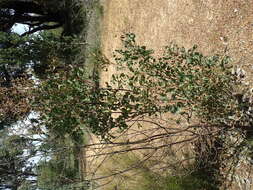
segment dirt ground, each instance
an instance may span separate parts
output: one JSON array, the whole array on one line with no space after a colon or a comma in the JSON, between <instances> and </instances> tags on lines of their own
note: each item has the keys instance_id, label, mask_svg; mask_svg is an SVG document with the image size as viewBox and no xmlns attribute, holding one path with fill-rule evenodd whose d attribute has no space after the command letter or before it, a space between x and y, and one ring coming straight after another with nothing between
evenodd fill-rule
<instances>
[{"instance_id":1,"label":"dirt ground","mask_svg":"<svg viewBox=\"0 0 253 190\"><path fill-rule=\"evenodd\" d=\"M253 82L253 63L252 65L253 57L253 4L252 0L160 0L101 0L103 5L103 18L101 32L102 53L113 62L112 54L114 50L121 47L120 36L125 33L132 32L136 34L138 42L151 48L160 51L166 45L172 41L187 48L191 48L194 44L198 45L200 51L206 54L226 54L231 56L234 64L239 66L246 70L249 82ZM243 168L239 167L236 174L238 178L231 189L238 190L253 190L252 181L253 176L250 172L250 167L244 166ZM101 73L101 83L109 81L112 73L116 72L115 67L110 65L107 72Z\"/></svg>"},{"instance_id":2,"label":"dirt ground","mask_svg":"<svg viewBox=\"0 0 253 190\"><path fill-rule=\"evenodd\" d=\"M224 51L233 58L233 62L238 65L242 65L250 74L252 70L253 51L252 47L253 43L253 16L252 12L253 4L251 0L171 0L103 0L104 4L104 14L102 34L102 45L104 54L111 59L113 51L121 46L120 37L123 33L131 32L136 33L138 41L147 46L158 50L172 41L184 47L189 48L196 44L203 53L207 54L224 53ZM107 81L110 74L105 73L102 79ZM113 68L110 69L108 73L112 72Z\"/></svg>"}]
</instances>

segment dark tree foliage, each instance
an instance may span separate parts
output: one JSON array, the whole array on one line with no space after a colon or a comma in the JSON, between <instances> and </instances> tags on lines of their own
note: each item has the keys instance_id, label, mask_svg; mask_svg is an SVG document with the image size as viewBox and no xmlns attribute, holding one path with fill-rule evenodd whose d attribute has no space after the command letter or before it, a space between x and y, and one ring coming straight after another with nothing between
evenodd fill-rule
<instances>
[{"instance_id":1,"label":"dark tree foliage","mask_svg":"<svg viewBox=\"0 0 253 190\"><path fill-rule=\"evenodd\" d=\"M12 130L11 126L16 123L20 128L18 121L24 121L32 111L35 111L31 105L31 101L34 97L33 90L36 84L33 79L36 78L42 81L47 79L48 77L64 73L66 69L71 68L71 61L80 50L78 41L73 38L81 29L81 22L85 19L78 15L79 7L78 0L0 0L0 133L6 130ZM27 189L31 190L37 187L44 189L45 184L50 189L56 189L55 185L66 185L77 182L80 178L78 161L79 150L75 147L64 151L64 155L60 152L67 144L72 147L74 143L72 139L57 146L58 139L66 139L50 132L47 137L38 125L38 119L30 120L33 131L26 125L24 131L28 130L28 134L20 135L6 134L5 137L0 136L0 189ZM28 26L29 30L20 35L13 32L12 27L16 24L23 24ZM35 146L33 141L37 141L33 135L42 135L51 141L45 143L40 140L40 145ZM39 151L40 157L46 158L43 162L35 163L30 161ZM46 30L58 28L62 26L63 30L44 31ZM73 16L77 17L81 20L75 20ZM47 155L50 155L50 162L48 159ZM60 153L57 156L55 152Z\"/></svg>"},{"instance_id":2,"label":"dark tree foliage","mask_svg":"<svg viewBox=\"0 0 253 190\"><path fill-rule=\"evenodd\" d=\"M25 117L31 110L29 101L32 99L31 90L32 86L34 85L31 79L32 75L42 80L46 78L49 75L54 75L60 70L64 71L71 58L69 55L73 55L79 51L75 41L72 44L73 38L69 37L59 37L50 32L40 32L39 34L22 37L14 33L9 34L4 32L0 32L0 44L3 46L0 49L0 119L0 128L12 124L12 123Z\"/></svg>"},{"instance_id":3,"label":"dark tree foliage","mask_svg":"<svg viewBox=\"0 0 253 190\"><path fill-rule=\"evenodd\" d=\"M65 22L67 18L66 18L68 14L66 8L63 6L59 6L60 0L57 4L57 1L50 1L56 3L47 3L47 1L25 0L2 0L0 3L0 31L6 32L10 32L11 29L16 23L29 25L30 30L22 34L23 35L31 34L38 31L43 30L54 29L62 26Z\"/></svg>"},{"instance_id":4,"label":"dark tree foliage","mask_svg":"<svg viewBox=\"0 0 253 190\"><path fill-rule=\"evenodd\" d=\"M33 166L31 162L30 163L29 158L33 157L34 154L31 152L27 152L25 157L25 148L27 151L29 146L30 150L32 150L32 146L34 149L34 145L29 142L29 140L22 137L15 135L11 135L13 136L8 136L4 138L2 136L3 143L1 143L0 152L0 189L4 189L8 188L9 189L16 190L25 183L30 183L31 185L37 181L33 180L33 178L37 176L33 170Z\"/></svg>"}]
</instances>

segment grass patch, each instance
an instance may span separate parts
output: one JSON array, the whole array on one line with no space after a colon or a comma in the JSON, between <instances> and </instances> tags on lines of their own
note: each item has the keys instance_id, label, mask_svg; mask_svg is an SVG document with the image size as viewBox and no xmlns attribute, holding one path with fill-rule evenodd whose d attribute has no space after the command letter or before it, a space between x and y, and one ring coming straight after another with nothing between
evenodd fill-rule
<instances>
[{"instance_id":1,"label":"grass patch","mask_svg":"<svg viewBox=\"0 0 253 190\"><path fill-rule=\"evenodd\" d=\"M104 187L104 190L144 190L218 190L217 184L210 181L210 176L206 175L203 170L197 170L193 165L186 168L178 167L172 167L168 166L165 171L157 170L155 166L162 166L158 164L152 167L154 161L148 160L144 162L141 157L132 152L133 153L129 153L120 155L115 155L106 162L101 166L100 171L103 176L108 176L118 172L120 173L112 177L112 179L106 179L110 182ZM119 172L125 170L129 171L121 173ZM108 183L106 181L102 183Z\"/></svg>"}]
</instances>

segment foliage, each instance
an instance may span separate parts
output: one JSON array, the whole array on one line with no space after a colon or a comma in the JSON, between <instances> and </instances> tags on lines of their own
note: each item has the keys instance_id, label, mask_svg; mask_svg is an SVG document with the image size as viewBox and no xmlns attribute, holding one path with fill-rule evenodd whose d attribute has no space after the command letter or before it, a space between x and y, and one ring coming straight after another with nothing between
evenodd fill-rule
<instances>
[{"instance_id":1,"label":"foliage","mask_svg":"<svg viewBox=\"0 0 253 190\"><path fill-rule=\"evenodd\" d=\"M80 133L80 128L83 123L82 121L85 120L85 117L80 117L81 113L80 108L82 102L78 102L81 100L85 101L86 95L85 87L85 83L87 82L83 76L85 73L69 68L69 72L61 72L56 75L52 78L41 83L40 88L36 89L35 88L37 96L35 107L41 114L42 119L44 120L46 125L49 130L61 136L63 136L67 134L72 135L79 131ZM79 107L79 103L81 104Z\"/></svg>"},{"instance_id":2,"label":"foliage","mask_svg":"<svg viewBox=\"0 0 253 190\"><path fill-rule=\"evenodd\" d=\"M14 189L20 188L26 190L39 188L46 189L53 189L60 188L67 185L72 185L80 181L80 173L77 160L78 152L71 139L67 140L67 138L52 138L52 134L48 133L41 134L40 137L37 133L33 134L32 130L30 130L28 126L24 134L20 135L10 133L17 133L20 129L16 128L11 130L11 128L2 130L0 154L0 159L1 163L0 170L0 175L1 183L0 188L4 187ZM78 185L78 187L83 187L82 185Z\"/></svg>"},{"instance_id":3,"label":"foliage","mask_svg":"<svg viewBox=\"0 0 253 190\"><path fill-rule=\"evenodd\" d=\"M12 125L16 122L23 119L31 112L39 110L31 106L31 101L39 95L33 92L39 92L40 85L49 82L54 83L54 79L62 80L64 75L67 79L73 68L84 66L76 65L73 61L83 48L83 37L76 37L84 28L86 20L86 10L83 6L83 2L75 1L47 1L33 0L26 3L32 2L31 6L20 6L13 10L13 21L19 16L21 22L27 9L30 13L37 13L32 10L41 12L37 14L26 15L33 20L27 20L25 24L30 25L30 30L21 36L10 31L2 28L3 14L0 15L0 30L5 32L0 32L0 42L1 46L0 51L0 93L1 101L0 118L1 126ZM35 118L30 121L25 120L24 130L29 132L23 136L17 136L30 143L39 135L43 135L45 139L41 139L40 143L36 145L36 150L33 149L34 142L29 146L23 147L22 144L15 144L16 149L9 146L4 155L6 159L10 159L14 162L19 164L19 160L27 159L38 153L40 159L44 159L44 162L34 163L30 168L34 175L31 181L22 178L22 183L16 184L18 188L25 189L31 189L35 188L36 184L53 189L57 186L60 188L67 184L75 183L83 179L81 177L79 163L80 146L84 143L83 131L75 129L75 121L71 121L65 125L61 126L54 130L44 126L44 122L52 115L41 118ZM43 26L52 26L60 20L37 22L35 17L48 14L47 18L51 19L52 13L63 14L60 18L64 20L63 29L63 35L58 34L54 31L43 31L33 34L36 30L48 29ZM16 6L14 2L22 3L19 5L26 5L25 1L6 1L7 4L0 3L0 12L4 10L3 6L8 6L7 9L11 6ZM1 171L1 179L10 178L7 171ZM10 151L16 151L20 151L15 154L6 154ZM40 9L34 9L33 5L43 7ZM11 176L20 175L19 170ZM24 168L28 163L22 162ZM6 144L6 139L1 139ZM84 189L81 184L79 189ZM9 23L11 28L13 23ZM57 94L47 94L53 96ZM66 130L60 131L65 127ZM52 175L48 178L47 174ZM79 62L85 61L80 59ZM19 12L20 8L23 11ZM35 166L37 164L37 171Z\"/></svg>"},{"instance_id":4,"label":"foliage","mask_svg":"<svg viewBox=\"0 0 253 190\"><path fill-rule=\"evenodd\" d=\"M70 35L77 34L81 32L84 26L84 22L86 18L85 11L82 11L82 14L79 14L82 9L84 4L82 2L75 0L61 0L63 1L53 0L49 1L47 0L43 1L37 0L26 1L16 0L5 0L0 2L0 31L9 33L12 27L17 23L27 25L29 28L29 30L23 33L22 36L28 35L44 30L57 29L55 28L63 27L63 33L66 35Z\"/></svg>"},{"instance_id":5,"label":"foliage","mask_svg":"<svg viewBox=\"0 0 253 190\"><path fill-rule=\"evenodd\" d=\"M111 83L104 88L100 88L96 93L96 99L90 101L92 94L87 92L87 103L91 106L89 108L81 105L81 112L87 114L91 112L93 106L96 107L94 114L89 114L89 118L90 122L86 121L94 133L104 136L113 128L124 129L128 128L127 122L142 116L153 116L164 113L180 114L189 121L193 117L199 118L201 125L218 126L222 127L242 125L241 121L245 118L245 111L243 105L234 94L239 84L234 76L231 72L231 68L228 57L216 55L214 56L205 56L196 50L196 47L186 50L173 44L166 47L163 56L156 58L153 50L148 49L144 46L140 46L136 44L134 34L129 34L121 38L123 39L124 49L115 51L115 60L121 72L113 74ZM102 59L103 64L109 63L106 59ZM113 117L115 112L118 117Z\"/></svg>"},{"instance_id":6,"label":"foliage","mask_svg":"<svg viewBox=\"0 0 253 190\"><path fill-rule=\"evenodd\" d=\"M23 185L28 182L32 187L34 185L34 181L33 178L37 176L33 169L34 165L29 159L33 157L34 156L36 151L34 151L35 147L29 140L20 136L16 135L9 135L5 137L0 137L5 140L4 141L1 145L0 152L0 159L1 163L0 168L0 181L1 183L0 188L8 188L8 187L14 190Z\"/></svg>"},{"instance_id":7,"label":"foliage","mask_svg":"<svg viewBox=\"0 0 253 190\"><path fill-rule=\"evenodd\" d=\"M68 74L61 73L50 80L43 84L40 92L42 99L47 104L41 105L41 110L46 110L55 119L50 122L56 126L66 124L63 130L72 124L76 126L83 124L91 129L94 133L106 138L110 136L109 131L114 128L123 130L127 128L127 123L139 117L148 116L153 116L164 113L179 114L188 121L193 117L199 118L201 125L228 127L242 125L241 121L245 118L245 105L233 94L239 85L235 77L231 72L231 67L229 63L229 58L216 55L214 56L204 56L194 48L187 50L180 48L173 44L166 47L164 53L161 57L155 58L153 50L148 50L146 47L137 45L133 33L123 37L124 49L116 51L115 61L122 72L113 75L111 83L104 88L98 86L87 76L82 68L76 68L70 69ZM97 60L105 64L109 62L102 57ZM117 113L117 117L113 116Z\"/></svg>"},{"instance_id":8,"label":"foliage","mask_svg":"<svg viewBox=\"0 0 253 190\"><path fill-rule=\"evenodd\" d=\"M12 87L0 87L0 130L4 128L4 127L12 124L19 120L21 120L25 118L30 111L31 109L28 98L30 94L26 88L31 86L31 81L23 79L17 79L14 81L12 81Z\"/></svg>"},{"instance_id":9,"label":"foliage","mask_svg":"<svg viewBox=\"0 0 253 190\"><path fill-rule=\"evenodd\" d=\"M166 47L163 55L159 57L154 55L154 51L142 46L137 45L134 34L129 34L122 37L124 49L115 51L115 60L121 72L116 73L112 77L112 81L105 86L99 86L99 78L89 75L87 70L83 69L83 65L78 62L67 65L65 70L60 70L48 76L47 80L42 81L35 93L37 95L35 99L35 109L41 112L43 123L47 129L58 136L63 136L70 135L78 145L80 135L88 128L94 133L107 140L113 137L110 132L114 129L127 130L129 122L148 117L168 113L172 114L165 119L169 119L173 118L175 114L181 115L180 119L185 119L190 123L192 119L198 118L199 125L194 125L194 128L206 128L207 131L211 126L211 132L217 128L220 129L245 126L251 124L246 113L250 106L249 102L241 101L235 93L240 90L241 86L236 77L232 72L228 57L216 55L214 56L205 56L196 50L196 46L188 50L179 47L173 44ZM207 188L214 189L206 179L199 181L199 174L194 174L180 178L178 177L168 177L162 180L162 187L184 189L188 186L193 189L196 188ZM108 60L99 54L93 61L101 64L108 64Z\"/></svg>"},{"instance_id":10,"label":"foliage","mask_svg":"<svg viewBox=\"0 0 253 190\"><path fill-rule=\"evenodd\" d=\"M56 160L52 159L49 161L44 163L40 163L38 169L39 176L38 177L39 187L45 189L56 188L61 187L64 185L71 184L78 180L78 176L77 175L78 173L77 168L71 167L73 168L67 168L66 165L69 160L60 159Z\"/></svg>"},{"instance_id":11,"label":"foliage","mask_svg":"<svg viewBox=\"0 0 253 190\"><path fill-rule=\"evenodd\" d=\"M1 111L0 115L1 125L7 125L25 117L30 112L31 108L29 101L32 97L30 92L34 84L30 78L31 76L27 70L32 67L37 77L44 78L49 74L49 70L53 73L60 69L64 70L64 64L59 64L59 60L66 60L65 65L67 65L71 58L69 54L74 56L78 50L77 46L71 37L62 37L56 36L52 33L46 32L35 35L32 35L28 37L21 37L15 33L9 34L1 32L0 35L0 42L1 46L0 53L0 81Z\"/></svg>"},{"instance_id":12,"label":"foliage","mask_svg":"<svg viewBox=\"0 0 253 190\"><path fill-rule=\"evenodd\" d=\"M68 42L63 40L55 43L59 49L52 49L52 59L47 58L48 63L39 65L39 73L44 74L39 77L43 79L33 91L34 103L32 109L40 113L39 123L38 127L44 126L48 132L49 136L48 138L53 140L42 148L46 151L50 150L54 152L51 154L52 158L49 161L41 162L38 167L38 174L39 186L42 188L60 188L66 185L74 184L81 180L81 173L79 161L80 148L78 147L84 144L84 131L80 129L81 124L72 113L74 113L75 108L72 104L68 104L71 99L69 99L69 94L79 97L82 92L77 93L76 89L80 88L84 81L83 77L84 73L80 74L78 67L81 68L82 64L76 64L72 62L82 47L78 42L79 39L69 38L64 38L70 41ZM72 85L72 82L79 84L78 86ZM45 70L41 73L41 68Z\"/></svg>"},{"instance_id":13,"label":"foliage","mask_svg":"<svg viewBox=\"0 0 253 190\"><path fill-rule=\"evenodd\" d=\"M158 113L163 113L170 112L185 115L189 118L193 115L210 124L217 124L224 123L224 119L228 120L229 116L237 115L239 106L233 94L233 90L237 85L231 72L228 57L214 56L205 56L196 50L196 46L188 50L179 47L173 44L166 47L164 53L161 57L155 58L153 50L149 50L144 46L137 45L133 33L123 37L123 41L125 49L116 51L119 55L115 59L120 69L128 71L113 75L112 88L118 90L118 96L123 97L117 101L124 103L124 114L120 117L133 117L133 110L139 114L146 114L150 115Z\"/></svg>"},{"instance_id":14,"label":"foliage","mask_svg":"<svg viewBox=\"0 0 253 190\"><path fill-rule=\"evenodd\" d=\"M80 151L76 144L81 142L77 142L71 137L59 137L59 136L49 140L47 137L48 142L46 142L41 146L40 150L46 155L45 159L40 159L35 169L38 175L37 182L38 188L47 189L67 189L71 187L78 189L85 189L88 184L83 182L84 179L81 178L82 174L83 173L79 173L85 171L80 170ZM50 136L52 136L53 132L49 132Z\"/></svg>"},{"instance_id":15,"label":"foliage","mask_svg":"<svg viewBox=\"0 0 253 190\"><path fill-rule=\"evenodd\" d=\"M1 86L11 86L11 80L17 78L23 77L24 78L26 74L25 73L26 65L30 63L31 54L27 50L28 43L28 39L19 37L17 34L11 34L7 35L6 33L2 32L0 34L0 42L1 46L0 53L0 66Z\"/></svg>"},{"instance_id":16,"label":"foliage","mask_svg":"<svg viewBox=\"0 0 253 190\"><path fill-rule=\"evenodd\" d=\"M207 137L214 140L221 134L220 130L224 135L226 130L236 128L249 130L252 125L252 112L249 112L253 104L246 97L244 93L248 90L248 87L244 86L232 70L230 59L226 56L214 55L216 56L205 56L194 47L188 50L179 47L172 43L166 47L162 56L156 55L154 51L149 49L136 43L134 34L128 34L122 37L124 48L115 52L115 61L118 68L118 72L112 75L112 80L104 86L101 86L96 92L96 97L95 101L92 105L97 105L94 114L89 115L90 123L86 122L93 132L107 139L112 137L111 132L116 129L127 130L132 123L143 120L150 117L154 124L153 119L165 114L165 120L172 120L177 117L178 129L171 130L178 130L180 135L191 130L183 130L182 125L190 126L195 130L190 132L191 137L195 135L199 139ZM219 147L214 146L210 154L204 151L199 152L199 157L195 160L207 159L200 163L202 169L190 175L183 177L168 177L167 180L162 180L162 185L153 189L166 188L177 189L216 189L219 184L216 180L220 167L211 168L213 163L208 163L216 160L210 157L220 153ZM96 61L108 64L108 60L100 55ZM135 141L131 139L124 144L132 147ZM157 124L157 126L166 130L171 126ZM206 173L211 175L211 177L200 178L200 174ZM91 105L89 111L85 107L81 108L84 113L93 110ZM149 183L147 189L151 189ZM199 147L203 145L201 141ZM209 155L200 155L205 153ZM208 165L203 167L204 163Z\"/></svg>"},{"instance_id":17,"label":"foliage","mask_svg":"<svg viewBox=\"0 0 253 190\"><path fill-rule=\"evenodd\" d=\"M0 51L1 81L0 93L1 97L1 127L6 127L7 124L11 125L19 120L23 120L27 116L30 111L34 111L30 104L35 95L31 93L38 83L34 84L34 80L29 77L37 77L42 80L52 77L60 72L64 73L65 69L70 68L68 67L81 47L79 43L80 39L75 39L72 37L64 37L51 32L41 32L35 35L31 35L23 37L13 33L5 33L1 32L0 37L1 47ZM29 135L33 136L42 135L47 139L36 146L36 150L32 150L32 146L24 148L21 144L14 145L19 152L11 154L7 152L17 151L12 146L8 146L3 153L3 158L10 159L9 163L2 162L0 163L9 164L15 163L20 167L24 169L27 165L32 172L32 180L27 180L26 176L21 178L19 168L14 173L10 174L6 171L1 171L1 180L5 180L8 184L4 186L7 188L9 183L16 184L15 188L28 189L34 189L37 183L43 184L56 181L58 185L70 184L79 180L78 156L79 152L75 144L65 142L69 137L69 133L62 136L57 136L62 134L55 131L45 132L45 128L39 119L33 119L23 127L33 134L25 134L25 140ZM40 170L35 170L37 163L32 162L31 167L26 161L36 153L40 154L40 159L45 157L46 161L41 165L39 164ZM81 132L72 137L76 140L69 139L80 145L84 141ZM53 174L51 180L41 177L49 171ZM59 152L58 156L53 159L48 158L52 156L56 156L54 152ZM63 140L63 142L57 145L58 140ZM71 152L64 149L68 146ZM2 143L7 143L5 138ZM34 151L31 155L29 151ZM33 125L32 130L29 126ZM12 179L17 181L10 182ZM4 184L6 182L0 181ZM64 150L64 155L62 150ZM61 171L61 173L56 172Z\"/></svg>"},{"instance_id":18,"label":"foliage","mask_svg":"<svg viewBox=\"0 0 253 190\"><path fill-rule=\"evenodd\" d=\"M89 11L88 6L89 0L84 4L82 1L74 0L69 0L64 2L68 14L66 16L66 21L63 27L63 35L68 36L81 35L83 31L86 31L88 22L88 13Z\"/></svg>"},{"instance_id":19,"label":"foliage","mask_svg":"<svg viewBox=\"0 0 253 190\"><path fill-rule=\"evenodd\" d=\"M12 26L17 23L24 24L28 25L30 29L29 31L24 33L23 35L34 33L41 30L50 29L54 28L59 27L64 23L64 19L65 11L64 9L57 10L58 7L55 3L54 5L55 8L53 10L51 6L43 6L42 2L40 4L36 1L30 1L10 0L4 0L6 1L1 1L0 6L0 21L1 31L5 32L9 32ZM47 23L56 23L52 25L51 25ZM34 14L29 14L29 13L33 13Z\"/></svg>"},{"instance_id":20,"label":"foliage","mask_svg":"<svg viewBox=\"0 0 253 190\"><path fill-rule=\"evenodd\" d=\"M0 43L3 47L2 46L0 53L1 59L1 65L9 72L18 72L15 70L19 69L23 71L28 67L32 65L35 67L35 72L42 75L48 67L55 67L59 66L53 64L57 62L57 59L62 60L67 60L70 55L74 56L78 50L77 41L74 41L72 37L62 37L58 36L51 32L41 32L35 35L31 35L27 37L21 37L15 33L7 34L2 32L0 35Z\"/></svg>"}]
</instances>

